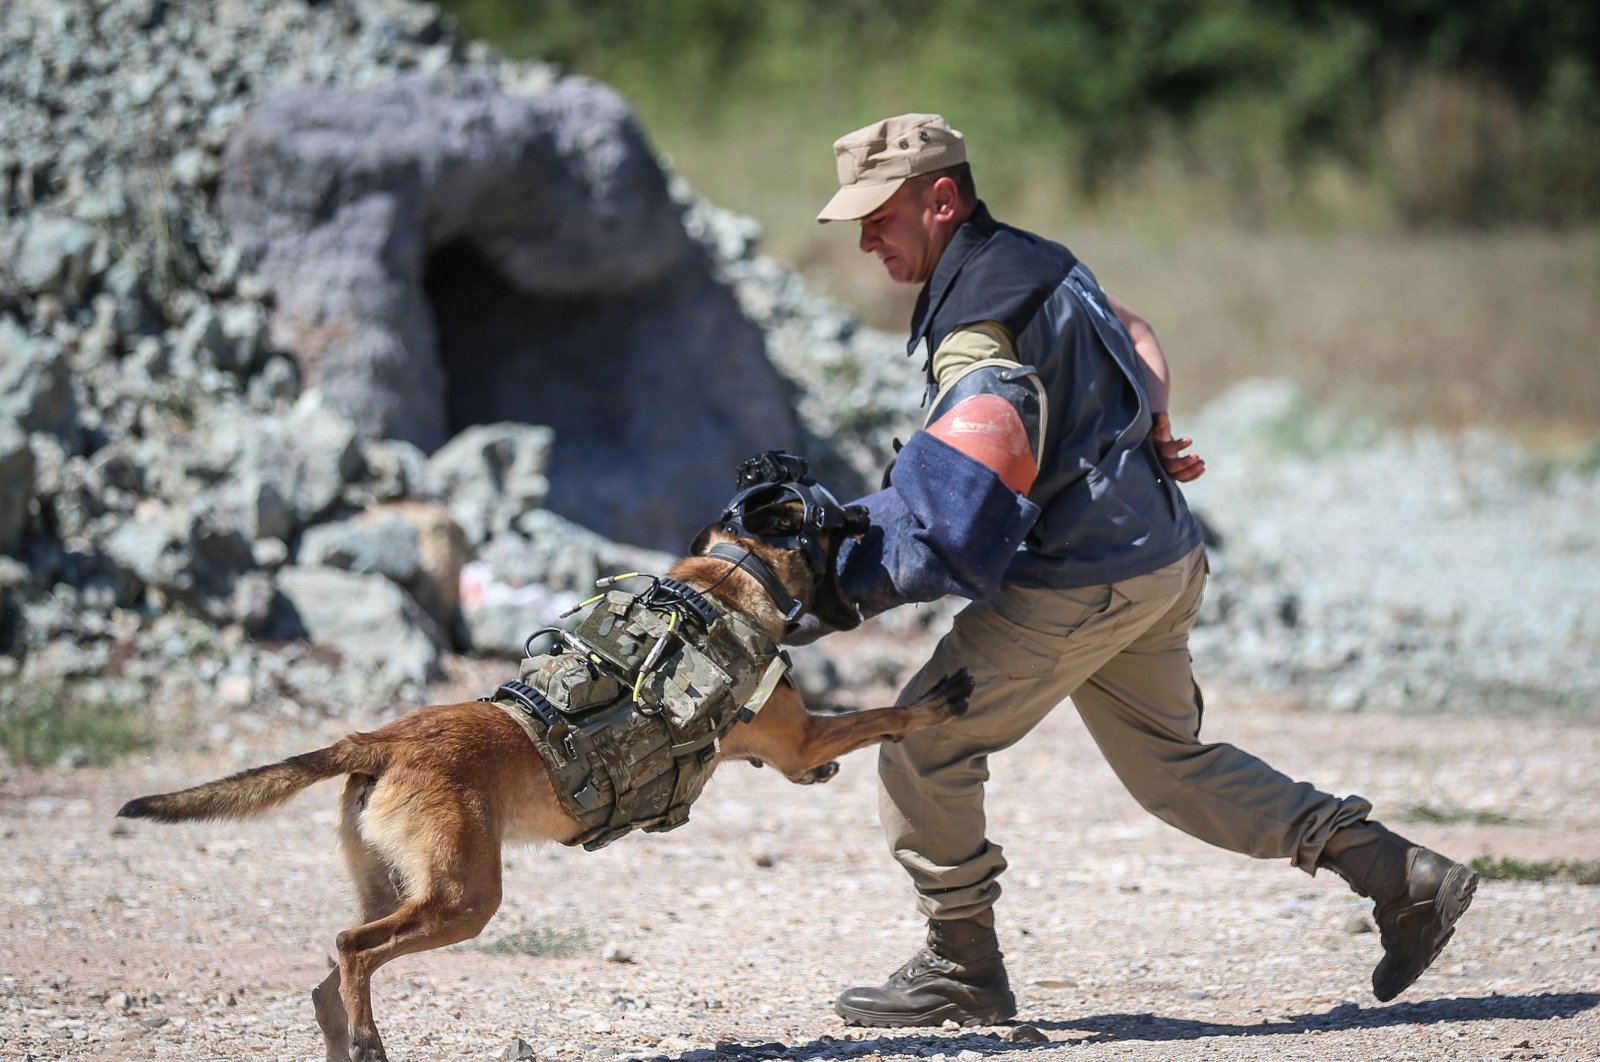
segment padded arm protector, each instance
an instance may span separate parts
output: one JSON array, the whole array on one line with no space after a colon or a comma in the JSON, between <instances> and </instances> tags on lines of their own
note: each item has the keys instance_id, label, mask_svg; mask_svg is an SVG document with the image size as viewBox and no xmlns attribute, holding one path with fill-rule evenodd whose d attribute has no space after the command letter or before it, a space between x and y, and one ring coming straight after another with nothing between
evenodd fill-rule
<instances>
[{"instance_id":1,"label":"padded arm protector","mask_svg":"<svg viewBox=\"0 0 1600 1062\"><path fill-rule=\"evenodd\" d=\"M838 555L840 584L846 599L860 607L864 616L871 616L901 604L930 601L952 594L973 599L987 598L999 589L1005 572L1041 510L1006 484L994 469L926 431L918 431L901 450L892 469L888 487L857 502L869 509L873 526L859 541L847 541Z\"/></svg>"}]
</instances>

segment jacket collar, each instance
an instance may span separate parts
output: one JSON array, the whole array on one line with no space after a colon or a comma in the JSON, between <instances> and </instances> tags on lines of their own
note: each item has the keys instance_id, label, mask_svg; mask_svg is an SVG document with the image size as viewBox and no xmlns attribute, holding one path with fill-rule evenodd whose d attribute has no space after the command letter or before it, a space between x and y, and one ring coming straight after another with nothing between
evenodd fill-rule
<instances>
[{"instance_id":1,"label":"jacket collar","mask_svg":"<svg viewBox=\"0 0 1600 1062\"><path fill-rule=\"evenodd\" d=\"M910 335L907 345L907 356L914 354L919 343L926 337L934 318L965 264L997 232L998 224L980 199L969 218L957 229L920 293L913 311Z\"/></svg>"}]
</instances>

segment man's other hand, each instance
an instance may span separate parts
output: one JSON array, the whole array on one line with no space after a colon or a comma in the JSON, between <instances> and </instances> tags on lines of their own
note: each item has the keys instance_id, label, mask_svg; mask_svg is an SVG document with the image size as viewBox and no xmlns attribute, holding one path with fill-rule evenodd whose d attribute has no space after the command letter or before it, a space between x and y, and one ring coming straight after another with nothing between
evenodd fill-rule
<instances>
[{"instance_id":1,"label":"man's other hand","mask_svg":"<svg viewBox=\"0 0 1600 1062\"><path fill-rule=\"evenodd\" d=\"M1205 472L1205 462L1196 454L1183 454L1184 450L1192 445L1193 440L1187 437L1174 439L1168 414L1163 412L1154 414L1151 435L1156 442L1159 457L1166 473L1176 481L1188 482L1196 479Z\"/></svg>"}]
</instances>

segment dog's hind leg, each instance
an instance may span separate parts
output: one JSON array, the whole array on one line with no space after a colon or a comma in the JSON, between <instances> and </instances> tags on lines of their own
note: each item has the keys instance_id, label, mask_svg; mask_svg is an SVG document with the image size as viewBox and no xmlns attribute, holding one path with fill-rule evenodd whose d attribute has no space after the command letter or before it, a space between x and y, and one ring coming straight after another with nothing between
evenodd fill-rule
<instances>
[{"instance_id":1,"label":"dog's hind leg","mask_svg":"<svg viewBox=\"0 0 1600 1062\"><path fill-rule=\"evenodd\" d=\"M350 1057L350 1037L348 1020L340 993L340 968L336 963L323 981L314 988L311 993L317 1021L325 1042L327 1062L346 1062Z\"/></svg>"},{"instance_id":2,"label":"dog's hind leg","mask_svg":"<svg viewBox=\"0 0 1600 1062\"><path fill-rule=\"evenodd\" d=\"M425 823L417 823L414 805L402 815L388 816L377 806L384 796L380 788L368 812L361 832L388 865L400 871L404 894L393 910L344 932L337 937L339 989L348 1018L350 1062L383 1062L386 1057L373 1015L370 978L381 967L398 956L437 948L477 936L490 919L501 902L500 842L493 828L463 803L430 806Z\"/></svg>"},{"instance_id":3,"label":"dog's hind leg","mask_svg":"<svg viewBox=\"0 0 1600 1062\"><path fill-rule=\"evenodd\" d=\"M452 894L431 894L405 901L391 915L341 933L336 941L339 951L339 982L351 1031L350 1062L385 1062L386 1056L374 1019L371 1000L371 977L381 966L402 955L433 949L476 937L492 916L500 901L498 879L490 891L479 878L474 888ZM489 862L497 869L498 855L491 855Z\"/></svg>"},{"instance_id":4,"label":"dog's hind leg","mask_svg":"<svg viewBox=\"0 0 1600 1062\"><path fill-rule=\"evenodd\" d=\"M360 834L359 819L376 780L371 775L348 775L340 800L340 812L337 832L356 896L359 921L363 924L374 921L393 912L399 904L401 895L389 867L375 848ZM325 1041L328 1062L346 1062L350 1057L350 1025L340 990L340 967L336 962L328 976L311 991L316 1018Z\"/></svg>"}]
</instances>

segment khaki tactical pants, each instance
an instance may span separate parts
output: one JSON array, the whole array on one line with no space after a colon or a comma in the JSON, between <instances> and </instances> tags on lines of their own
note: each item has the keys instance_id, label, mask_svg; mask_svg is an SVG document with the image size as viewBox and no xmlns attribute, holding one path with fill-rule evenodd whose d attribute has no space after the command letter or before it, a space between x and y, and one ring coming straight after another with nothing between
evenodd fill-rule
<instances>
[{"instance_id":1,"label":"khaki tactical pants","mask_svg":"<svg viewBox=\"0 0 1600 1062\"><path fill-rule=\"evenodd\" d=\"M1187 639L1200 607L1207 568L1202 546L1174 565L1114 584L1063 591L1006 586L996 598L968 606L900 697L905 704L942 676L965 666L977 681L967 715L880 747L880 814L891 850L913 879L925 917L961 919L992 907L999 894L998 877L1007 865L1000 846L985 838L984 790L990 755L1016 743L1059 703L1070 697L1107 761L1132 795L1152 814L1198 838L1233 851L1261 858L1284 858L1311 874L1325 841L1335 830L1364 819L1371 806L1358 796L1341 800L1282 774L1232 745L1199 741L1203 702L1192 675Z\"/></svg>"}]
</instances>

